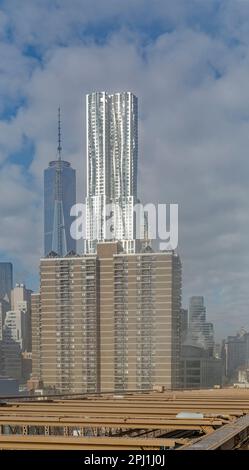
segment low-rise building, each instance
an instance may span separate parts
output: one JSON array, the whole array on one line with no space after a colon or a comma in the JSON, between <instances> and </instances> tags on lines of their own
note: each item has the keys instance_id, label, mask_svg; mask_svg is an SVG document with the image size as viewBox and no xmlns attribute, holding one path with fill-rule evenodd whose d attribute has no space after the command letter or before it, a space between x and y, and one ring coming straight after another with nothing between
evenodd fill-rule
<instances>
[{"instance_id":1,"label":"low-rise building","mask_svg":"<svg viewBox=\"0 0 249 470\"><path fill-rule=\"evenodd\" d=\"M183 345L181 353L181 368L180 366L182 385L182 389L199 389L212 388L216 385L222 385L222 360L209 356L208 351L203 348L192 345Z\"/></svg>"}]
</instances>

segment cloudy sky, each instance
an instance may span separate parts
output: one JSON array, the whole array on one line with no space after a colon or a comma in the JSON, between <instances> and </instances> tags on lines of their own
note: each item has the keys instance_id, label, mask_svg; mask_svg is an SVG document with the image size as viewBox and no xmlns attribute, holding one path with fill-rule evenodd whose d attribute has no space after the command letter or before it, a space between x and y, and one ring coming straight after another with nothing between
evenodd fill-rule
<instances>
[{"instance_id":1,"label":"cloudy sky","mask_svg":"<svg viewBox=\"0 0 249 470\"><path fill-rule=\"evenodd\" d=\"M183 298L186 305L190 295L205 295L209 319L215 322L218 338L235 332L242 326L249 327L249 0L4 0L0 0L0 227L0 258L14 262L17 280L24 281L33 288L37 288L39 258L42 253L42 203L43 168L56 156L56 121L58 104L62 109L63 157L71 161L77 172L78 198L82 201L85 191L85 94L95 90L118 91L131 90L139 97L139 193L145 202L173 202L179 204L180 252L183 264Z\"/></svg>"}]
</instances>

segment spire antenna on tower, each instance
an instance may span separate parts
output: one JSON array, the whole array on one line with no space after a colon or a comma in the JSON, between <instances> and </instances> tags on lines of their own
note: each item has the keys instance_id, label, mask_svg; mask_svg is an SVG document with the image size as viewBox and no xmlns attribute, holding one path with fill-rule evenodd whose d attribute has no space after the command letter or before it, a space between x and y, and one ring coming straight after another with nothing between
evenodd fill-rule
<instances>
[{"instance_id":1,"label":"spire antenna on tower","mask_svg":"<svg viewBox=\"0 0 249 470\"><path fill-rule=\"evenodd\" d=\"M58 158L60 162L61 160L61 153L62 149L61 142L61 119L60 106L58 109L58 145L57 149L58 153Z\"/></svg>"}]
</instances>

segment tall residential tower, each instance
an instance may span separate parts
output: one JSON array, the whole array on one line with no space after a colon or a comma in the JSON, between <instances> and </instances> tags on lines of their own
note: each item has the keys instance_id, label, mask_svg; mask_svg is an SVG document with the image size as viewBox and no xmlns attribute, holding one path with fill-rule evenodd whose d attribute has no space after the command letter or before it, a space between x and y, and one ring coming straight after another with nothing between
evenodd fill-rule
<instances>
[{"instance_id":1,"label":"tall residential tower","mask_svg":"<svg viewBox=\"0 0 249 470\"><path fill-rule=\"evenodd\" d=\"M51 387L61 393L76 393L102 391L145 389L152 389L154 385L163 385L168 389L175 389L180 387L179 367L180 355L181 265L179 257L171 251L156 253L151 252L130 254L124 253L119 242L98 244L96 254L80 256L75 255L62 258L52 255L41 260L40 269L41 282L39 294L32 295L32 336L33 378L43 383L45 388Z\"/></svg>"},{"instance_id":2,"label":"tall residential tower","mask_svg":"<svg viewBox=\"0 0 249 470\"><path fill-rule=\"evenodd\" d=\"M133 209L137 202L137 170L138 148L138 108L136 96L129 92L109 94L105 92L95 92L87 95L86 111L87 129L87 224L86 253L95 253L98 242L114 240L120 240L126 253L135 253L136 239ZM105 223L109 219L110 223Z\"/></svg>"}]
</instances>

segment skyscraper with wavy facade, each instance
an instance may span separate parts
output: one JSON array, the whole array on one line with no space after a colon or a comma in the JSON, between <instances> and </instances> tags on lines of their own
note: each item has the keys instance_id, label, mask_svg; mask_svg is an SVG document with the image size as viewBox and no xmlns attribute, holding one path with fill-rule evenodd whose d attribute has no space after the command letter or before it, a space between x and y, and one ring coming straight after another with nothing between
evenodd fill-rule
<instances>
[{"instance_id":1,"label":"skyscraper with wavy facade","mask_svg":"<svg viewBox=\"0 0 249 470\"><path fill-rule=\"evenodd\" d=\"M86 99L87 143L87 196L86 200L87 212L87 218L86 253L94 253L98 242L120 240L125 252L132 253L136 251L136 243L135 224L133 212L134 206L137 202L137 171L138 149L138 105L136 96L130 92L125 92L109 94L105 92L95 92L87 95Z\"/></svg>"}]
</instances>

